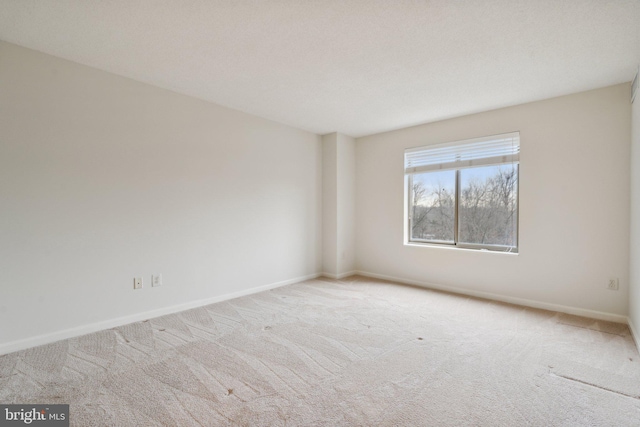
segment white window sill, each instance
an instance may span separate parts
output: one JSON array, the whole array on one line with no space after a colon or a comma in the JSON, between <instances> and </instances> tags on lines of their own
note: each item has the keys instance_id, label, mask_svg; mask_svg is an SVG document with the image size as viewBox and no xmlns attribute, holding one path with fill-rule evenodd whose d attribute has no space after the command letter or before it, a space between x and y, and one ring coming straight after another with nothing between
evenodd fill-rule
<instances>
[{"instance_id":1,"label":"white window sill","mask_svg":"<svg viewBox=\"0 0 640 427\"><path fill-rule=\"evenodd\" d=\"M460 251L476 253L486 253L504 255L511 256L515 256L519 255L519 252L510 252L504 251L492 250L481 248L475 248L461 247L453 245L442 244L426 243L404 242L404 246L414 247L421 248L434 248L446 250Z\"/></svg>"}]
</instances>

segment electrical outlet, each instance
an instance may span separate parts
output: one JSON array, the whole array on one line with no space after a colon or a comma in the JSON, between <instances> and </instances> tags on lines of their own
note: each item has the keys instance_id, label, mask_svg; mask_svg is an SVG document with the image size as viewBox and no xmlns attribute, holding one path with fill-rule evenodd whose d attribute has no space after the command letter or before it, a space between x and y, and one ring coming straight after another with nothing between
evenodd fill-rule
<instances>
[{"instance_id":1,"label":"electrical outlet","mask_svg":"<svg viewBox=\"0 0 640 427\"><path fill-rule=\"evenodd\" d=\"M143 287L143 278L141 277L135 277L134 280L134 289L142 289Z\"/></svg>"},{"instance_id":2,"label":"electrical outlet","mask_svg":"<svg viewBox=\"0 0 640 427\"><path fill-rule=\"evenodd\" d=\"M162 275L160 274L156 274L158 275L152 275L151 284L152 282L152 287L158 287L162 285Z\"/></svg>"},{"instance_id":3,"label":"electrical outlet","mask_svg":"<svg viewBox=\"0 0 640 427\"><path fill-rule=\"evenodd\" d=\"M619 282L618 278L609 278L608 285L608 289L613 290L618 290L619 288Z\"/></svg>"}]
</instances>

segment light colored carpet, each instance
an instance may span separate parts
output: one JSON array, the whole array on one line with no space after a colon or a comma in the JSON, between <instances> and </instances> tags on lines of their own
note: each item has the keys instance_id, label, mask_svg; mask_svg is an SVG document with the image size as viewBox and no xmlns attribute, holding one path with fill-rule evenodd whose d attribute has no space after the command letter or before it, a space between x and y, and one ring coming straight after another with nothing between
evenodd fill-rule
<instances>
[{"instance_id":1,"label":"light colored carpet","mask_svg":"<svg viewBox=\"0 0 640 427\"><path fill-rule=\"evenodd\" d=\"M71 424L77 426L236 426L634 426L640 426L640 358L626 326L354 277L343 281L313 280L238 299L26 350L0 357L0 403L70 403Z\"/></svg>"}]
</instances>

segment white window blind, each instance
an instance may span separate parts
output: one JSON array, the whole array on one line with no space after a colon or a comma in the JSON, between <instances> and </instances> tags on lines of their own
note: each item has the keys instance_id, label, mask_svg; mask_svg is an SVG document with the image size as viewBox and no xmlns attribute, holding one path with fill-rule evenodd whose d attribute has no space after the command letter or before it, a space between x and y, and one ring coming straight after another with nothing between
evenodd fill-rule
<instances>
[{"instance_id":1,"label":"white window blind","mask_svg":"<svg viewBox=\"0 0 640 427\"><path fill-rule=\"evenodd\" d=\"M433 171L485 166L519 162L520 141L519 132L472 139L409 149L405 150L405 174L412 174Z\"/></svg>"}]
</instances>

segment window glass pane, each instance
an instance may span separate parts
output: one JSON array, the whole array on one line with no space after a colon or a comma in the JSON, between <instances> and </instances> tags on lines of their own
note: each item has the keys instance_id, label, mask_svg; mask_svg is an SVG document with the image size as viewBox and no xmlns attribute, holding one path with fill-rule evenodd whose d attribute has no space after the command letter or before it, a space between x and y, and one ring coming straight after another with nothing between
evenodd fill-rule
<instances>
[{"instance_id":1,"label":"window glass pane","mask_svg":"<svg viewBox=\"0 0 640 427\"><path fill-rule=\"evenodd\" d=\"M517 225L518 207L517 203L518 179L518 165L505 165L473 168L460 170L460 194L458 242L465 243L512 246L514 248L517 244Z\"/></svg>"},{"instance_id":2,"label":"window glass pane","mask_svg":"<svg viewBox=\"0 0 640 427\"><path fill-rule=\"evenodd\" d=\"M410 223L410 240L421 241L433 241L454 242L454 225L455 187L455 171L439 171L412 175L409 191L411 199L412 219Z\"/></svg>"}]
</instances>

